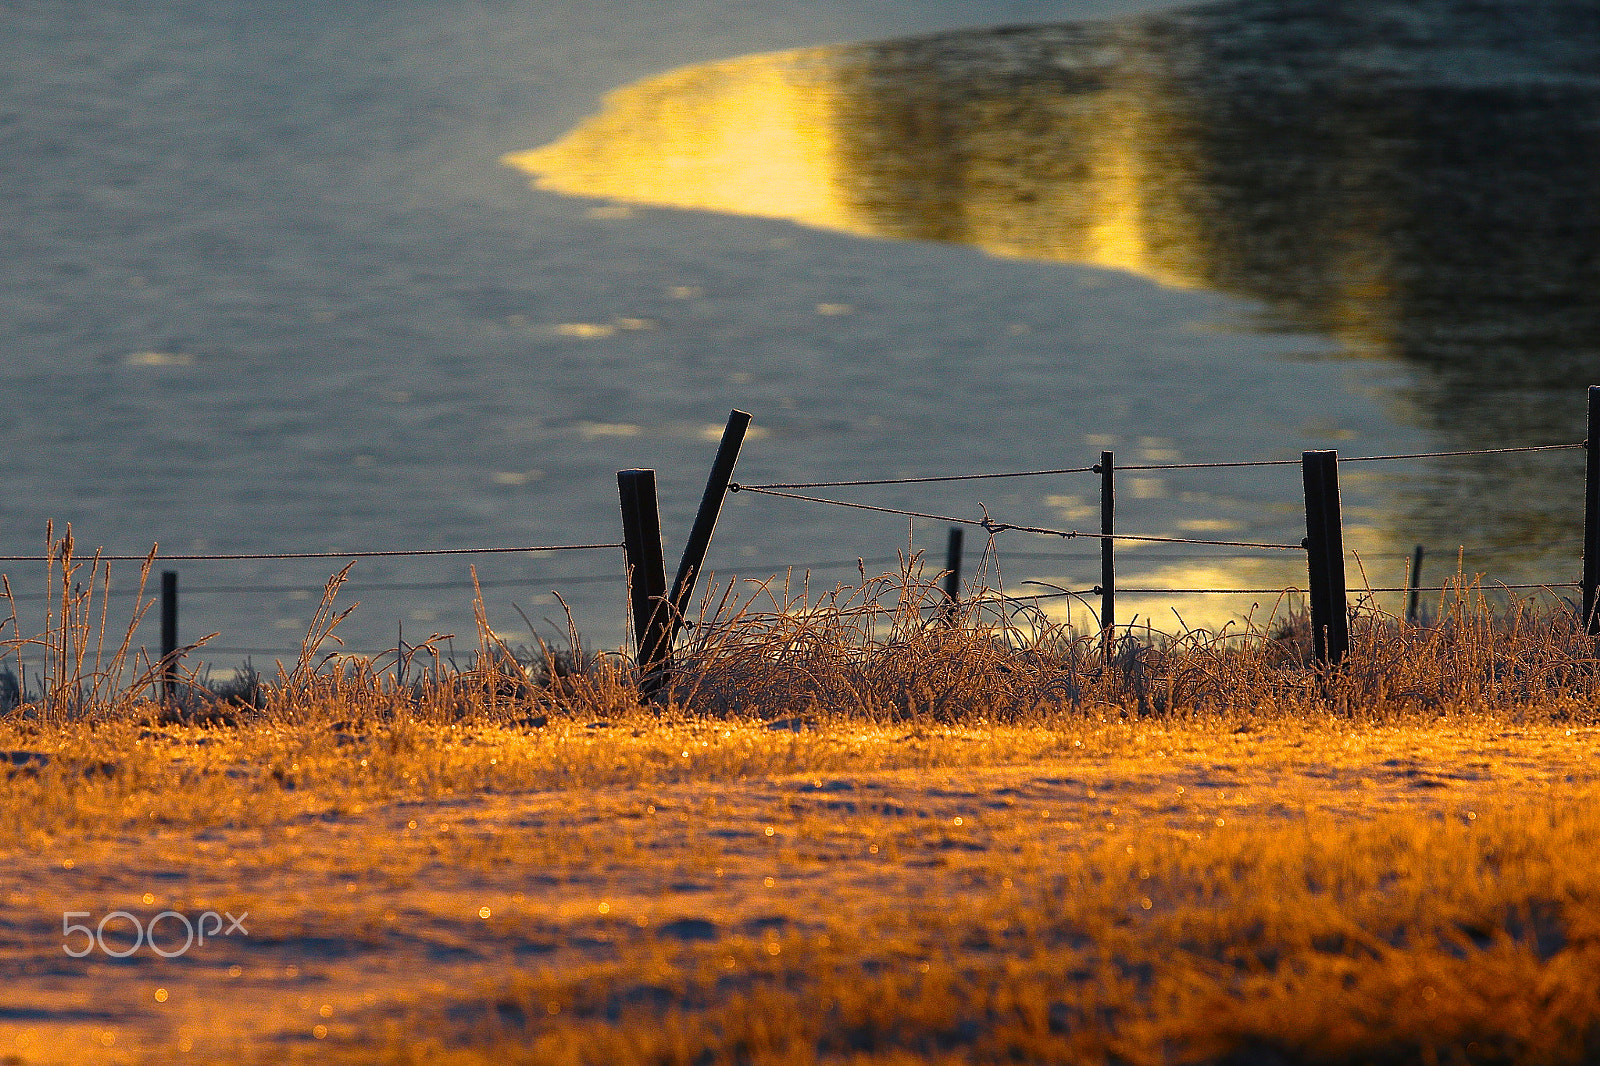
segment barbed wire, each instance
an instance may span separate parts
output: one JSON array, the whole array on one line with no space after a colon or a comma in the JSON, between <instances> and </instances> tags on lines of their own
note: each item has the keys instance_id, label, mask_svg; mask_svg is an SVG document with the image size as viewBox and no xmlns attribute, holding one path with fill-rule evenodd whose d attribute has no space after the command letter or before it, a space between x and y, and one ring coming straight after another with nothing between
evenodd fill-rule
<instances>
[{"instance_id":1,"label":"barbed wire","mask_svg":"<svg viewBox=\"0 0 1600 1066\"><path fill-rule=\"evenodd\" d=\"M1478 548L1455 546L1448 548L1429 548L1423 544L1427 560L1437 562L1447 556L1453 559L1461 551L1468 557L1515 555L1535 555L1572 550L1566 546L1542 547L1532 551L1526 546ZM1129 557L1140 564L1169 561L1244 560L1262 558L1258 552L1159 552ZM1077 561L1098 563L1101 557L1098 551L1070 552L1056 552L1007 549L1002 552L1003 558L1010 559ZM1379 561L1405 561L1413 558L1413 552L1370 552L1352 548L1347 551L1364 562Z\"/></svg>"},{"instance_id":2,"label":"barbed wire","mask_svg":"<svg viewBox=\"0 0 1600 1066\"><path fill-rule=\"evenodd\" d=\"M830 481L774 483L751 485L731 484L732 491L752 491L785 489L871 486L932 483L1099 472L1099 465L1092 466L992 473ZM1521 453L1576 449L1586 447L1587 441L1577 443L1408 453L1367 456L1340 457L1340 463L1391 461L1414 459ZM1245 468L1301 465L1302 459L1116 465L1115 471L1138 471Z\"/></svg>"},{"instance_id":3,"label":"barbed wire","mask_svg":"<svg viewBox=\"0 0 1600 1066\"><path fill-rule=\"evenodd\" d=\"M735 560L720 568L729 574L752 570L766 572L854 569L860 564L870 567L901 563L904 555L882 555L780 563ZM558 585L621 584L627 579L622 573L574 575L537 574L519 578L480 579L478 585L485 589L522 587L543 583ZM184 585L183 595L274 592L321 592L326 582L251 583ZM344 588L353 593L404 591L441 591L473 588L472 581L464 579L437 581L397 582L367 581L354 574ZM1160 552L1130 557L1139 565L1167 562L1262 559L1258 552ZM1101 557L1098 551L1058 552L1007 549L999 553L1007 560L1036 560L1098 563ZM1462 553L1469 557L1527 554L1527 547L1457 548L1429 549L1429 558L1437 559ZM1368 552L1352 549L1351 554L1363 561L1410 561L1412 552ZM21 601L58 597L59 592L14 592L12 598ZM937 547L917 548L927 566L936 561ZM109 593L114 596L132 596L139 590L132 586L114 586Z\"/></svg>"},{"instance_id":4,"label":"barbed wire","mask_svg":"<svg viewBox=\"0 0 1600 1066\"><path fill-rule=\"evenodd\" d=\"M1387 593L1467 591L1475 587L1490 590L1545 590L1581 587L1579 582L1511 583L1496 583L1480 586L1469 583L1408 588L1403 586L1365 587L1348 589L1346 594L1359 596L1364 593ZM1270 588L1127 588L1119 586L1115 590L1117 595L1247 595L1259 595L1306 594L1304 589L1294 586ZM1057 591L1012 597L1007 599L1050 599L1068 597L1080 598L1103 595L1102 585L1080 590L1067 590L1048 583L1024 580L1022 585L1043 585Z\"/></svg>"},{"instance_id":5,"label":"barbed wire","mask_svg":"<svg viewBox=\"0 0 1600 1066\"><path fill-rule=\"evenodd\" d=\"M1072 538L1255 548L1274 550L1304 550L1303 544L1293 544L1169 537L1133 534L1108 534L997 522L989 518L973 519L802 495L745 485L729 487L736 490L807 502L979 527L992 534L1007 531L1013 531Z\"/></svg>"},{"instance_id":6,"label":"barbed wire","mask_svg":"<svg viewBox=\"0 0 1600 1066\"><path fill-rule=\"evenodd\" d=\"M1529 590L1567 588L1581 588L1581 582L1507 583L1496 582L1485 584L1466 582L1459 584L1450 584L1439 586L1421 586L1414 589L1392 586L1367 588L1363 587L1349 589L1347 594L1356 595L1366 592L1380 593L1421 592L1446 592L1459 589L1464 591L1474 588L1489 590L1503 589L1510 590Z\"/></svg>"},{"instance_id":7,"label":"barbed wire","mask_svg":"<svg viewBox=\"0 0 1600 1066\"><path fill-rule=\"evenodd\" d=\"M741 613L738 618L749 621L803 620L815 618L899 617L908 613L917 614L947 611L951 605L946 603L925 603L911 608L899 604L887 606L879 603L839 606L806 605L792 611L754 611ZM1086 602L1103 591L1100 586L1073 590L1047 585L1057 591L1045 593L1009 594L1000 589L981 589L977 594L960 598L959 604L971 606L996 603L1025 604L1041 600L1071 598ZM1252 588L1117 588L1118 594L1141 595L1177 594L1182 595L1219 594L1284 595L1307 595L1306 590L1292 586ZM1576 582L1534 584L1495 584L1485 588L1511 590L1550 590L1579 586ZM1439 586L1422 586L1414 591L1440 593L1469 591L1475 586L1451 584ZM1365 592L1407 592L1412 590L1399 587L1351 589L1354 594ZM690 623L689 628L703 628L703 624ZM1046 584L1025 580L1022 584Z\"/></svg>"},{"instance_id":8,"label":"barbed wire","mask_svg":"<svg viewBox=\"0 0 1600 1066\"><path fill-rule=\"evenodd\" d=\"M284 553L162 554L155 552L140 555L80 554L72 557L79 562L100 561L142 562L152 558L158 561L233 561L345 559L433 556L447 556L572 551L623 548L622 542L610 543L445 549L418 549ZM59 554L42 556L0 556L0 562L59 562Z\"/></svg>"},{"instance_id":9,"label":"barbed wire","mask_svg":"<svg viewBox=\"0 0 1600 1066\"><path fill-rule=\"evenodd\" d=\"M302 650L299 646L282 648L221 646L205 644L189 656L206 663L206 653L280 658L292 662L298 660ZM334 647L321 647L314 655L313 662L320 662L331 656L338 658L355 658L377 660L387 657L392 661L398 650L395 646L374 650ZM415 670L433 659L421 643L416 644L407 641L401 654L413 657ZM438 647L439 659L452 663L459 653ZM472 645L461 650L460 657L475 656L478 651L474 637ZM507 642L516 650L517 642Z\"/></svg>"},{"instance_id":10,"label":"barbed wire","mask_svg":"<svg viewBox=\"0 0 1600 1066\"><path fill-rule=\"evenodd\" d=\"M1538 452L1585 448L1586 441L1573 444L1562 444L1484 449L1458 450L1434 452L1400 453L1383 455L1339 457L1339 463L1394 461L1427 458ZM1303 460L1298 459L1233 462L1148 464L1117 465L1115 471L1141 471L1279 466L1300 466Z\"/></svg>"},{"instance_id":11,"label":"barbed wire","mask_svg":"<svg viewBox=\"0 0 1600 1066\"><path fill-rule=\"evenodd\" d=\"M244 593L319 593L325 589L326 582L316 583L276 584L185 585L182 590L183 596ZM346 595L361 595L368 592L465 590L475 587L470 580L426 582L364 582L358 577L350 577L341 590ZM623 573L611 574L564 576L539 575L518 579L479 580L478 587L485 589L523 587L541 584L581 585L592 584L620 584L627 580ZM19 602L47 599L59 599L59 590L50 592L14 591L10 598ZM108 594L114 597L125 597L141 594L136 584L111 587ZM142 591L145 596L156 596L156 586L152 583Z\"/></svg>"},{"instance_id":12,"label":"barbed wire","mask_svg":"<svg viewBox=\"0 0 1600 1066\"><path fill-rule=\"evenodd\" d=\"M1443 593L1479 590L1540 591L1581 587L1579 582L1547 582L1543 583L1497 583L1480 587L1470 583L1421 586L1414 589L1398 586L1349 589L1349 594L1358 596L1363 593ZM896 616L905 612L905 607L866 603L861 605L840 607L812 607L791 612L745 612L739 617L752 620L825 616L845 617L874 616ZM1019 603L1040 600L1070 598L1084 600L1104 593L1101 586L1072 590L1025 579L1023 585L1041 584L1056 590L1048 593L1009 594L997 589L987 589L972 597L963 597L960 602L967 604L991 602ZM1291 585L1278 587L1244 588L1117 588L1118 595L1306 595L1306 589ZM229 654L299 655L299 648L248 648L205 645L199 651ZM375 652L340 650L336 654L372 658L395 654L395 647ZM945 610L948 604L926 604L917 611ZM702 623L688 622L688 628L702 628Z\"/></svg>"},{"instance_id":13,"label":"barbed wire","mask_svg":"<svg viewBox=\"0 0 1600 1066\"><path fill-rule=\"evenodd\" d=\"M1118 586L1115 591L1117 595L1163 594L1246 594L1259 595L1293 593L1300 593L1304 591L1295 586L1272 588L1127 588ZM1038 585L1056 590L1050 593L1032 594L1020 597L1020 599L1101 596L1105 590L1098 584L1089 589L1071 590L1045 582L1025 580L1019 583L1025 585Z\"/></svg>"},{"instance_id":14,"label":"barbed wire","mask_svg":"<svg viewBox=\"0 0 1600 1066\"><path fill-rule=\"evenodd\" d=\"M936 483L1096 472L1097 466L991 473L922 476L898 478L809 482L797 483L776 483L746 486L729 485L736 492L741 488L750 490L866 486Z\"/></svg>"},{"instance_id":15,"label":"barbed wire","mask_svg":"<svg viewBox=\"0 0 1600 1066\"><path fill-rule=\"evenodd\" d=\"M537 584L572 585L626 583L627 577L621 572L610 574L570 575L538 574L520 578L480 579L477 586L484 589L524 587ZM325 582L210 585L183 585L184 596L232 593L293 592L318 593L325 589ZM346 593L358 595L375 591L436 591L474 588L472 580L404 582L370 582L352 575L344 586ZM801 570L885 565L899 562L902 557L895 555L775 564L751 564L759 569L780 572L787 569ZM10 598L19 602L59 598L59 592L14 591ZM136 585L113 586L108 593L113 596L132 596L140 593ZM155 595L153 587L147 587L142 594ZM739 567L729 566L727 570L732 573Z\"/></svg>"},{"instance_id":16,"label":"barbed wire","mask_svg":"<svg viewBox=\"0 0 1600 1066\"><path fill-rule=\"evenodd\" d=\"M275 648L216 646L206 644L196 649L192 656L203 661L207 653L252 656L259 655L297 659L301 653L301 648ZM325 648L318 651L316 658L319 659L330 654L345 656L376 657L384 654L393 655L397 649L392 647L382 652L353 651L340 648Z\"/></svg>"},{"instance_id":17,"label":"barbed wire","mask_svg":"<svg viewBox=\"0 0 1600 1066\"><path fill-rule=\"evenodd\" d=\"M1584 449L1587 445L1587 439L1580 442L1529 446L1517 446L1488 449L1471 449L1434 452L1405 453L1371 456L1341 457L1339 462L1367 462L1478 455L1490 455Z\"/></svg>"},{"instance_id":18,"label":"barbed wire","mask_svg":"<svg viewBox=\"0 0 1600 1066\"><path fill-rule=\"evenodd\" d=\"M906 561L903 555L894 555L775 564L771 562L724 566L728 574L736 574L742 569L779 573L788 570L836 569L886 565ZM483 589L524 588L544 584L558 586L625 583L626 575L620 574L559 575L543 574L511 579L480 579L477 586ZM407 582L366 582L355 576L344 585L347 595L361 595L372 592L465 590L475 587L470 580ZM325 583L265 584L184 585L184 596L237 593L316 593L324 589ZM1138 564L1195 560L1246 560L1262 558L1259 553L1174 553L1137 556ZM1008 551L1003 555L1015 559L1099 562L1100 554ZM1156 591L1211 593L1263 594L1284 590L1267 588L1150 590L1121 588L1119 592L1138 593ZM10 600L26 602L58 598L58 592L13 591ZM1410 553L1351 553L1363 560L1410 560ZM1493 555L1510 553L1520 549L1466 549L1466 555ZM116 597L135 596L140 590L133 586L111 587L109 594ZM1378 588L1370 591L1405 591L1393 588ZM1100 594L1099 586L1082 594ZM153 596L155 591L147 587L142 595ZM1023 580L1023 584L1044 583ZM921 555L931 550L919 549Z\"/></svg>"}]
</instances>

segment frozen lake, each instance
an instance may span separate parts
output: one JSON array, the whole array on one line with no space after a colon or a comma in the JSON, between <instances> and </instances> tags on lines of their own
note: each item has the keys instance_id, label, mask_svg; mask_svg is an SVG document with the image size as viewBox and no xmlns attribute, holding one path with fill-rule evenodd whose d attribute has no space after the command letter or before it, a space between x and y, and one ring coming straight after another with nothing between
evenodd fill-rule
<instances>
[{"instance_id":1,"label":"frozen lake","mask_svg":"<svg viewBox=\"0 0 1600 1066\"><path fill-rule=\"evenodd\" d=\"M1585 384L1600 380L1600 223L1591 190L1600 167L1599 17L1588 4L1248 3L1085 30L983 30L1128 16L1168 5L1108 2L791 4L748 2L133 2L80 5L11 3L0 43L0 188L6 222L0 288L7 458L0 553L38 554L47 520L72 523L81 550L251 553L527 545L620 540L614 471L657 467L671 567L730 407L756 415L738 479L787 482L1085 465L1112 447L1121 463L1283 458L1317 446L1364 454L1578 441ZM1468 457L1346 471L1347 545L1364 552L1373 584L1397 583L1414 542L1505 580L1572 580L1577 571L1581 457L1568 451L1521 459ZM331 564L263 561L182 565L184 639L219 630L215 661L268 663L297 644ZM755 577L810 563L827 584L908 544L905 520L738 495L730 500L709 564ZM1277 542L1302 536L1297 470L1125 477L1119 523L1126 531ZM621 552L477 558L492 621L514 641L565 597L595 644L622 641ZM342 630L355 651L452 632L474 645L466 558L361 561L346 595L363 603ZM1058 527L1095 527L1095 483L1084 477L869 490L852 499ZM1127 585L1283 584L1303 577L1295 559L1123 549ZM1094 584L1096 547L1003 535L1004 580ZM1213 621L1249 603L1148 599L1122 609ZM501 157L559 142L579 149L529 162L545 188ZM13 588L37 595L42 566L10 563ZM945 527L922 521L908 535L938 555ZM826 175L813 157L815 123L828 127ZM734 71L713 86L683 67ZM734 146L709 160L707 130Z\"/></svg>"}]
</instances>

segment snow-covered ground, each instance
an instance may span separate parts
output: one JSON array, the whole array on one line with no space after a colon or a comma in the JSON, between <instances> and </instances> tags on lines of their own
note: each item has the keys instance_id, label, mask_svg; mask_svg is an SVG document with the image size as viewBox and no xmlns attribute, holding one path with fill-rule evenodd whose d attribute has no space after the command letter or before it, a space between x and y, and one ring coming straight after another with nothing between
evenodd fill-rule
<instances>
[{"instance_id":1,"label":"snow-covered ground","mask_svg":"<svg viewBox=\"0 0 1600 1066\"><path fill-rule=\"evenodd\" d=\"M1259 864L1306 848L1349 875L1310 880L1312 899L1329 908L1362 891L1363 846L1318 847L1362 826L1385 860L1411 858L1385 880L1430 878L1446 847L1427 835L1470 824L1511 850L1583 807L1596 781L1594 730L1426 724L1328 738L1325 726L1270 725L1221 731L1202 740L1161 729L1129 741L1084 727L1088 753L1036 755L1002 767L949 761L967 736L977 752L993 744L993 726L939 731L932 767L879 769L876 760L933 746L902 728L793 734L792 760L871 759L871 768L730 777L696 764L662 783L485 791L360 805L319 783L283 798L274 785L251 784L252 819L195 824L171 813L137 836L75 832L9 853L0 880L9 915L0 928L0 965L8 977L0 1043L29 1064L141 1062L186 1053L201 1061L268 1061L273 1047L371 1040L390 1030L417 1039L436 1012L471 1024L519 980L602 984L608 966L672 988L704 972L700 959L782 953L797 973L815 964L808 952L831 937L857 968L880 953L945 960L973 948L943 922L983 923L995 911L1040 938L1040 906L1081 876L1090 900L1140 884L1169 914L1203 898L1227 915L1249 906ZM481 765L488 750L524 766L523 737L463 735ZM220 763L188 741L158 736L147 743L176 766ZM728 750L767 750L773 731L742 724ZM1467 891L1509 891L1498 877L1483 877ZM389 741L360 737L348 751L382 750ZM210 913L209 939L183 940ZM133 924L160 930L133 944ZM729 757L714 739L705 763ZM227 767L244 781L264 767ZM1049 737L1070 749L1071 726ZM629 751L607 733L602 751ZM1120 901L1137 915L1140 891ZM1427 885L1426 899L1459 886ZM734 981L760 980L743 965Z\"/></svg>"}]
</instances>

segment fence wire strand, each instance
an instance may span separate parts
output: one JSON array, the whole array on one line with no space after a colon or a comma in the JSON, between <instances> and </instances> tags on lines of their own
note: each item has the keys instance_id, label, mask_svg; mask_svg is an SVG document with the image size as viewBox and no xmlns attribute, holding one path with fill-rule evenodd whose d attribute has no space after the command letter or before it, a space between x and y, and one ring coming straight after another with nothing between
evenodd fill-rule
<instances>
[{"instance_id":1,"label":"fence wire strand","mask_svg":"<svg viewBox=\"0 0 1600 1066\"><path fill-rule=\"evenodd\" d=\"M1347 590L1347 596L1368 593L1443 593L1460 590L1467 591L1475 587L1485 590L1547 590L1581 587L1579 582L1556 582L1507 584L1498 582L1489 585L1475 586L1469 583L1464 585L1421 586L1414 589L1403 587L1352 588ZM1295 585L1272 588L1129 588L1118 586L1115 591L1119 595L1262 595L1303 594L1307 591ZM1021 595L1007 598L1026 600L1036 599L1079 598L1102 595L1104 590L1101 586L1078 590L1069 590L1044 582L1024 580L1022 585L1043 585L1055 592Z\"/></svg>"},{"instance_id":2,"label":"fence wire strand","mask_svg":"<svg viewBox=\"0 0 1600 1066\"><path fill-rule=\"evenodd\" d=\"M1096 466L976 474L923 476L917 477L740 485L729 486L735 491L872 486L953 482L1006 478L1020 478L1066 474L1100 472ZM1486 449L1473 449L1366 456L1340 457L1340 463L1392 461L1415 459L1536 452L1579 449L1587 446L1585 442ZM1301 465L1302 459L1117 465L1116 471L1141 471L1267 467Z\"/></svg>"},{"instance_id":3,"label":"fence wire strand","mask_svg":"<svg viewBox=\"0 0 1600 1066\"><path fill-rule=\"evenodd\" d=\"M940 475L883 479L850 480L795 483L775 483L746 486L729 486L749 490L839 487L937 483L1097 472L1096 466L1023 471L952 475Z\"/></svg>"},{"instance_id":4,"label":"fence wire strand","mask_svg":"<svg viewBox=\"0 0 1600 1066\"><path fill-rule=\"evenodd\" d=\"M834 500L779 491L753 486L729 486L734 490L807 502L978 527L992 534L1007 531L1025 532L1071 539L1076 538L1251 548L1274 550L1305 550L1302 544L1199 539L1129 534L1108 534L997 522L989 518L975 519L906 510L878 505Z\"/></svg>"},{"instance_id":5,"label":"fence wire strand","mask_svg":"<svg viewBox=\"0 0 1600 1066\"><path fill-rule=\"evenodd\" d=\"M488 548L383 550L292 553L162 554L158 552L137 555L80 554L73 557L80 562L99 561L143 562L153 557L156 561L233 561L343 559L526 553L589 550L623 548L623 543L608 543ZM58 562L60 555L45 556L0 556L0 562Z\"/></svg>"},{"instance_id":6,"label":"fence wire strand","mask_svg":"<svg viewBox=\"0 0 1600 1066\"><path fill-rule=\"evenodd\" d=\"M1574 444L1562 444L1485 449L1459 450L1436 452L1400 453L1386 455L1338 457L1339 463L1394 461L1427 458L1538 452L1579 449L1585 447L1585 441ZM1150 464L1116 465L1116 471L1144 471L1282 466L1297 466L1302 464L1302 459L1287 459L1235 462Z\"/></svg>"}]
</instances>

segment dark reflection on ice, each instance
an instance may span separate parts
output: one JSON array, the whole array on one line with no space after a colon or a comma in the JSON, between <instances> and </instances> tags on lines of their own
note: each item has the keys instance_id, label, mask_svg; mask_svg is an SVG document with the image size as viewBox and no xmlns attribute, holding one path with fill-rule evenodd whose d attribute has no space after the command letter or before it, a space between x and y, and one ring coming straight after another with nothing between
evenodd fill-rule
<instances>
[{"instance_id":1,"label":"dark reflection on ice","mask_svg":"<svg viewBox=\"0 0 1600 1066\"><path fill-rule=\"evenodd\" d=\"M1231 5L1086 29L1013 30L862 49L846 69L837 128L851 206L887 234L965 241L1030 255L1118 262L1162 277L1263 298L1286 317L1345 336L1360 347L1492 376L1514 370L1525 385L1569 382L1600 324L1600 9L1592 5L1319 3Z\"/></svg>"},{"instance_id":2,"label":"dark reflection on ice","mask_svg":"<svg viewBox=\"0 0 1600 1066\"><path fill-rule=\"evenodd\" d=\"M1415 370L1411 400L1445 449L1581 438L1581 386L1600 377L1600 7L1588 0L1251 0L1102 23L965 31L909 40L772 54L676 71L612 94L603 112L552 146L508 158L559 192L776 216L865 235L968 243L1002 254L1124 267L1172 285L1210 288L1262 301L1267 324L1326 331L1356 354L1400 358ZM1482 498L1469 520L1494 543L1534 543L1567 537L1577 524L1578 457L1452 462L1396 523L1426 527L1462 510L1461 493Z\"/></svg>"}]
</instances>

